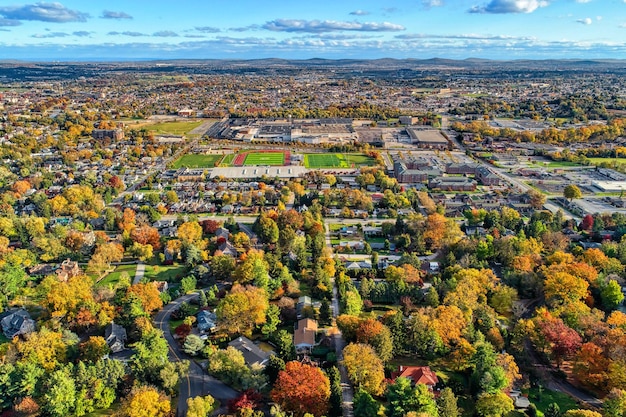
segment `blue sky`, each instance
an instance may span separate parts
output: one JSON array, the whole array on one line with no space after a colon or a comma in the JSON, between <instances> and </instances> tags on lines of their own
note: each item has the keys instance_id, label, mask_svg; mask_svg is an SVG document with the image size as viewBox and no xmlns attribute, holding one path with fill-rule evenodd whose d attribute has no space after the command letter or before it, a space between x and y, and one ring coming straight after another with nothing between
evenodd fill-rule
<instances>
[{"instance_id":1,"label":"blue sky","mask_svg":"<svg viewBox=\"0 0 626 417\"><path fill-rule=\"evenodd\" d=\"M460 59L471 57L495 59L600 58L626 59L626 0L388 0L384 1L320 0L307 1L287 0L181 0L168 2L157 0L96 1L92 0L65 0L58 2L0 0L0 59L56 60L211 59L288 58L412 58L423 59L436 57Z\"/></svg>"}]
</instances>

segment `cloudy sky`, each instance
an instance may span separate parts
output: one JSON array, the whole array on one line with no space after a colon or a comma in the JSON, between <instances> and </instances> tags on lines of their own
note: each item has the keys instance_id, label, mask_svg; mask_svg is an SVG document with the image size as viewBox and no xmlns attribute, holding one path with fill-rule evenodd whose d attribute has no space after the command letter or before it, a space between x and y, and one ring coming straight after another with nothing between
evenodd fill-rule
<instances>
[{"instance_id":1,"label":"cloudy sky","mask_svg":"<svg viewBox=\"0 0 626 417\"><path fill-rule=\"evenodd\" d=\"M90 60L252 58L380 58L385 57L422 59L436 57L461 59L471 57L495 59L596 58L626 59L626 0L318 0L308 1L286 0L183 0L173 1L151 0L111 0L107 1L63 0L59 2L25 2L21 0L0 0L0 59L51 60Z\"/></svg>"}]
</instances>

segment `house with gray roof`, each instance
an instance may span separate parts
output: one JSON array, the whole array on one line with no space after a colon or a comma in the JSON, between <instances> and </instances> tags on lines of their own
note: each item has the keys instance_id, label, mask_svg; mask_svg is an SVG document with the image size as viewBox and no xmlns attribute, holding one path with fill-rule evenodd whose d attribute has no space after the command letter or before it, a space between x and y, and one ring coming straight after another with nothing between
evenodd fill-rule
<instances>
[{"instance_id":1,"label":"house with gray roof","mask_svg":"<svg viewBox=\"0 0 626 417\"><path fill-rule=\"evenodd\" d=\"M273 352L265 352L256 345L248 338L242 336L235 339L228 344L242 353L246 364L249 367L257 366L264 367L268 361Z\"/></svg>"},{"instance_id":2,"label":"house with gray roof","mask_svg":"<svg viewBox=\"0 0 626 417\"><path fill-rule=\"evenodd\" d=\"M3 333L7 338L12 339L13 337L30 333L35 330L35 323L32 319L27 311L22 309L8 311L0 315L0 324Z\"/></svg>"}]
</instances>

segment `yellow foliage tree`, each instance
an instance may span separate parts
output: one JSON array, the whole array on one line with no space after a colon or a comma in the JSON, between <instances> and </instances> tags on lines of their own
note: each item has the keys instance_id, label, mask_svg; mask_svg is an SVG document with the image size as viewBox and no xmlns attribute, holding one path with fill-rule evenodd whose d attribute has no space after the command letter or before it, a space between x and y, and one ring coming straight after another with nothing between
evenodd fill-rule
<instances>
[{"instance_id":1,"label":"yellow foliage tree","mask_svg":"<svg viewBox=\"0 0 626 417\"><path fill-rule=\"evenodd\" d=\"M164 417L170 415L171 407L169 398L152 387L142 386L132 391L122 402L120 409L115 415L117 417Z\"/></svg>"}]
</instances>

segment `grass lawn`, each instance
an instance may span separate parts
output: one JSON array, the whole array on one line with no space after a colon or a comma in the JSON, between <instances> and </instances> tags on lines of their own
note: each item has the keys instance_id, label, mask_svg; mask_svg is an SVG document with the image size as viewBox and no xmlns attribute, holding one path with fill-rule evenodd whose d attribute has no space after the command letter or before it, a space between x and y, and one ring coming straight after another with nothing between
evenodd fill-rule
<instances>
[{"instance_id":1,"label":"grass lawn","mask_svg":"<svg viewBox=\"0 0 626 417\"><path fill-rule=\"evenodd\" d=\"M187 267L184 265L179 265L175 264L173 265L146 265L144 277L149 279L151 281L169 281L167 282L177 281L181 279L187 275Z\"/></svg>"},{"instance_id":2,"label":"grass lawn","mask_svg":"<svg viewBox=\"0 0 626 417\"><path fill-rule=\"evenodd\" d=\"M131 280L135 277L136 267L135 263L128 265L118 265L113 272L112 272L96 284L97 286L108 287L115 287L119 281L122 273L126 272L129 276Z\"/></svg>"},{"instance_id":3,"label":"grass lawn","mask_svg":"<svg viewBox=\"0 0 626 417\"><path fill-rule=\"evenodd\" d=\"M607 163L611 163L626 164L626 158L611 158L591 157L593 158L588 158L591 162L593 164Z\"/></svg>"},{"instance_id":4,"label":"grass lawn","mask_svg":"<svg viewBox=\"0 0 626 417\"><path fill-rule=\"evenodd\" d=\"M179 319L181 320L170 320L169 323L170 330L173 334L175 332L174 331L179 325L183 324L184 319ZM192 315L194 315L198 312L199 308L199 307L195 305L191 305L190 311L192 312Z\"/></svg>"},{"instance_id":5,"label":"grass lawn","mask_svg":"<svg viewBox=\"0 0 626 417\"><path fill-rule=\"evenodd\" d=\"M537 161L533 161L532 164L535 165L544 166L550 168L557 168L572 167L581 166L581 164L575 162L567 161L551 161L547 162Z\"/></svg>"},{"instance_id":6,"label":"grass lawn","mask_svg":"<svg viewBox=\"0 0 626 417\"><path fill-rule=\"evenodd\" d=\"M187 134L192 130L201 125L204 121L188 120L183 121L172 121L146 125L145 128L150 131L155 131L159 134L164 134L183 135Z\"/></svg>"},{"instance_id":7,"label":"grass lawn","mask_svg":"<svg viewBox=\"0 0 626 417\"><path fill-rule=\"evenodd\" d=\"M374 159L366 155L357 153L353 154L332 153L328 154L304 154L304 166L307 168L349 168L363 166L375 166L376 162Z\"/></svg>"},{"instance_id":8,"label":"grass lawn","mask_svg":"<svg viewBox=\"0 0 626 417\"><path fill-rule=\"evenodd\" d=\"M172 164L172 168L177 169L182 167L191 168L211 168L215 167L216 163L222 159L224 155L219 155L213 154L209 155L201 154L186 154L181 157Z\"/></svg>"},{"instance_id":9,"label":"grass lawn","mask_svg":"<svg viewBox=\"0 0 626 417\"><path fill-rule=\"evenodd\" d=\"M279 166L284 165L285 156L284 152L249 152L246 156L244 164L246 166L260 165L264 165Z\"/></svg>"},{"instance_id":10,"label":"grass lawn","mask_svg":"<svg viewBox=\"0 0 626 417\"><path fill-rule=\"evenodd\" d=\"M553 403L557 403L562 414L571 409L577 409L579 407L575 400L566 394L559 392L550 390L543 388L540 395L538 387L533 387L528 392L529 399L531 403L535 404L538 410L538 415L541 417L546 410L549 404Z\"/></svg>"}]
</instances>

